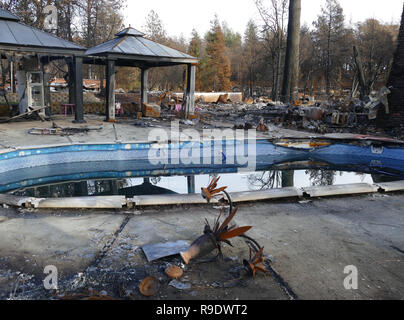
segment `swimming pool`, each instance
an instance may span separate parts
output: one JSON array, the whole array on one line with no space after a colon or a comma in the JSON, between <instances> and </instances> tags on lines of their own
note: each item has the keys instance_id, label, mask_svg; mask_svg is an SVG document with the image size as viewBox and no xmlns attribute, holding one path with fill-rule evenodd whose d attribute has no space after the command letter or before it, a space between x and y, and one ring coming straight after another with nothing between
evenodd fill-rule
<instances>
[{"instance_id":1,"label":"swimming pool","mask_svg":"<svg viewBox=\"0 0 404 320\"><path fill-rule=\"evenodd\" d=\"M201 143L189 142L172 144L166 143L88 144L30 148L22 150L14 150L0 154L0 192L5 193L40 186L60 184L65 182L76 183L81 181L122 180L157 178L167 181L168 177L194 177L204 182L209 175L217 174L228 175L230 188L241 187L242 192L250 187L241 181L241 177L288 171L296 171L294 184L307 185L311 180L306 178L315 170L326 173L337 172L336 176L345 177L345 181L358 181L363 178L369 180L370 175L400 180L404 179L404 147L400 144L388 144L372 143L368 141L351 143L326 142L311 144L300 144L289 146L276 142L263 139L254 141L208 141ZM174 188L173 192L180 193L185 189ZM354 172L366 176L356 179ZM174 186L183 183L177 178L177 182L171 182ZM255 162L251 170L249 161ZM162 188L168 189L163 183ZM273 186L281 187L278 183ZM177 159L174 155L181 155ZM302 173L309 170L308 174Z\"/></svg>"}]
</instances>

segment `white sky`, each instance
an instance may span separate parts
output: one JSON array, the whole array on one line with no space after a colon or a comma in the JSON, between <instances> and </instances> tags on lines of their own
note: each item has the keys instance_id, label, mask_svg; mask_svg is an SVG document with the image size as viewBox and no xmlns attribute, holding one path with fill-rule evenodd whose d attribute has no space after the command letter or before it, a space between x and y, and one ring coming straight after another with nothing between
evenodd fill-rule
<instances>
[{"instance_id":1,"label":"white sky","mask_svg":"<svg viewBox=\"0 0 404 320\"><path fill-rule=\"evenodd\" d=\"M188 40L194 27L202 36L210 29L210 22L217 12L220 21L226 21L233 30L243 35L248 21L251 17L259 23L260 19L253 0L152 0L146 1L132 0L128 0L128 8L124 11L126 26L130 25L135 28L141 30L145 22L145 18L151 10L157 12L163 22L165 28L170 36L180 36L182 33ZM346 22L352 21L353 23L364 20L367 18L376 18L384 22L400 22L403 5L403 0L339 0L344 12L346 18ZM320 12L320 8L325 2L325 0L302 0L302 23L306 23L310 26Z\"/></svg>"}]
</instances>

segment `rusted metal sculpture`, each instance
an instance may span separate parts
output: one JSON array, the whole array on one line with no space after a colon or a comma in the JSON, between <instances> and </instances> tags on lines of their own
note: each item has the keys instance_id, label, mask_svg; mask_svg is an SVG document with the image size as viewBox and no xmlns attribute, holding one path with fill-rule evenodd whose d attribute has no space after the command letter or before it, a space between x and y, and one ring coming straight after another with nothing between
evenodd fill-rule
<instances>
[{"instance_id":1,"label":"rusted metal sculpture","mask_svg":"<svg viewBox=\"0 0 404 320\"><path fill-rule=\"evenodd\" d=\"M220 224L220 220L224 212L225 207L224 205L226 201L223 198L222 207L219 215L215 220L212 226L212 228L207 219L206 222L203 235L193 242L187 251L179 253L186 264L192 259L206 255L216 249L218 249L220 257L222 256L221 245L222 242L232 246L230 239L237 237L241 237L245 239L250 251L250 256L249 260L244 260L243 262L245 269L250 275L255 276L257 272L267 273L268 271L264 264L267 260L263 254L264 247L260 246L256 240L244 234L252 228L251 226L237 227L234 223L231 227L230 224L237 212L238 208L233 209L233 204L230 196L226 191L227 187L217 188L217 184L220 178L221 177L213 177L207 188L201 188L202 197L207 200L208 204L215 196L225 195L228 201L229 207L229 216Z\"/></svg>"},{"instance_id":2,"label":"rusted metal sculpture","mask_svg":"<svg viewBox=\"0 0 404 320\"><path fill-rule=\"evenodd\" d=\"M215 178L215 176L210 183L207 188L201 188L202 197L207 200L208 204L210 202L213 197L214 196L220 194L220 192L224 192L227 187L223 187L216 189L217 185L217 183L220 179L220 177Z\"/></svg>"},{"instance_id":3,"label":"rusted metal sculpture","mask_svg":"<svg viewBox=\"0 0 404 320\"><path fill-rule=\"evenodd\" d=\"M188 264L190 260L195 258L204 256L211 252L215 249L218 249L220 255L221 253L221 242L224 242L230 245L232 245L229 239L240 236L252 228L251 226L239 227L235 225L229 227L230 222L234 217L238 210L237 207L220 225L220 219L224 210L223 206L222 209L217 219L215 219L212 229L208 221L206 219L206 226L205 224L204 234L192 243L188 250L180 253L181 256L186 264Z\"/></svg>"},{"instance_id":4,"label":"rusted metal sculpture","mask_svg":"<svg viewBox=\"0 0 404 320\"><path fill-rule=\"evenodd\" d=\"M262 263L266 260L265 256L263 254L264 247L261 247L258 252L257 251L253 257L252 255L254 250L251 245L249 245L250 253L249 260L243 260L243 263L249 273L254 277L256 274L256 272L268 273L269 272L266 268Z\"/></svg>"}]
</instances>

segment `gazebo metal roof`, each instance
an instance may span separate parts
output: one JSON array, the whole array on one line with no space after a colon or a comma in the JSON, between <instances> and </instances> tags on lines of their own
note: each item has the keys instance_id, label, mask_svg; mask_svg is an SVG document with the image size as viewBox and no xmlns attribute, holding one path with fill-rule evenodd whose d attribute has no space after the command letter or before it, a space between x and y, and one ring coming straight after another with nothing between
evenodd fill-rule
<instances>
[{"instance_id":1,"label":"gazebo metal roof","mask_svg":"<svg viewBox=\"0 0 404 320\"><path fill-rule=\"evenodd\" d=\"M18 17L10 12L0 8L0 19L3 19L13 21L18 21L20 20L19 17Z\"/></svg>"},{"instance_id":2,"label":"gazebo metal roof","mask_svg":"<svg viewBox=\"0 0 404 320\"><path fill-rule=\"evenodd\" d=\"M198 59L185 53L179 51L166 46L144 38L144 34L133 28L129 27L116 34L116 38L89 49L85 54L88 56L106 56L109 58L117 60L117 65L133 65L133 61L141 62L149 66L158 66L184 64L189 64L198 63Z\"/></svg>"},{"instance_id":3,"label":"gazebo metal roof","mask_svg":"<svg viewBox=\"0 0 404 320\"><path fill-rule=\"evenodd\" d=\"M27 25L21 23L19 18L8 11L0 9L0 49L9 50L14 50L41 53L69 54L78 53L82 53L87 49L72 42L62 39L51 34Z\"/></svg>"}]
</instances>

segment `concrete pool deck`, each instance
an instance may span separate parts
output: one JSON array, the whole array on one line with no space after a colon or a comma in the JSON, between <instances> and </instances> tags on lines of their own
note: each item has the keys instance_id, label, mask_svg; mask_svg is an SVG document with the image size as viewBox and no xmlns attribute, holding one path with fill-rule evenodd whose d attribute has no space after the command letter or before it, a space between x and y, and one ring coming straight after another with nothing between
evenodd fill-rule
<instances>
[{"instance_id":1,"label":"concrete pool deck","mask_svg":"<svg viewBox=\"0 0 404 320\"><path fill-rule=\"evenodd\" d=\"M6 152L16 149L21 149L33 147L42 147L59 145L80 144L114 143L119 142L147 142L151 131L157 128L170 129L171 123L168 119L144 119L137 121L133 119L120 119L115 124L104 122L104 117L95 115L86 115L85 120L88 122L84 124L72 124L73 117L56 115L53 115L51 121L42 122L40 121L25 121L6 123L0 123L0 153ZM354 139L358 136L355 134L332 134L318 135L307 132L288 129L270 125L270 130L267 132L257 132L257 139L279 139L284 137L297 138L307 138L318 137L336 139ZM52 128L52 122L63 128L88 128L93 129L85 133L79 133L69 136L47 135L32 135L27 132L33 128ZM215 128L232 129L235 124L228 122L202 121L195 125L180 124L180 130L189 129L196 129L202 133L204 129L211 129ZM146 126L138 125L134 124L146 123Z\"/></svg>"},{"instance_id":2,"label":"concrete pool deck","mask_svg":"<svg viewBox=\"0 0 404 320\"><path fill-rule=\"evenodd\" d=\"M154 119L142 120L146 123L150 123L151 127L135 126L133 119L129 120L121 120L115 124L104 122L102 116L90 115L86 116L87 123L83 124L72 124L73 117L57 116L52 116L52 122L28 121L0 124L0 153L4 152L13 148L28 148L34 146L48 146L85 143L89 144L98 143L114 143L118 141L131 142L144 142L148 141L150 131L157 128L170 128L170 122L167 120L158 120ZM53 120L59 126L65 128L89 128L96 129L100 128L100 130L92 130L86 133L81 133L69 136L32 135L28 134L28 130L32 128L50 128L52 125ZM182 123L181 128L194 128L194 126L184 125ZM217 124L228 128L232 127L228 124ZM266 137L266 135L260 135L259 136Z\"/></svg>"},{"instance_id":3,"label":"concrete pool deck","mask_svg":"<svg viewBox=\"0 0 404 320\"><path fill-rule=\"evenodd\" d=\"M26 281L24 295L20 285L13 298L47 299L57 294L43 289L41 282L45 277L43 270L46 265L56 265L59 273L59 294L91 288L105 290L108 295L117 297L116 284L124 285L126 290L132 290L134 299L144 299L137 290L138 282L148 275L153 275L160 279L160 291L153 299L290 299L284 284L299 299L404 299L404 198L402 193L385 195L381 194L317 199L308 202L288 201L276 201L241 205L235 221L240 225L252 225L253 229L247 233L265 247L265 254L273 256L272 267L284 282L270 275L260 275L245 283L222 287L217 284L230 280L229 271L248 257L248 249L241 240L234 241L235 248L224 246L224 253L230 262L192 263L186 267L183 282L191 285L190 290L181 290L170 287L163 271L165 265L172 262L179 263L177 258L165 259L148 264L140 248L144 245L175 240L193 240L202 234L204 219L212 220L219 212L210 205L190 207L119 211L45 211L21 209L0 209L0 299L8 299L15 288L19 276L26 275L30 280ZM345 266L357 266L359 274L359 290L346 290L343 285Z\"/></svg>"}]
</instances>

